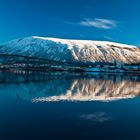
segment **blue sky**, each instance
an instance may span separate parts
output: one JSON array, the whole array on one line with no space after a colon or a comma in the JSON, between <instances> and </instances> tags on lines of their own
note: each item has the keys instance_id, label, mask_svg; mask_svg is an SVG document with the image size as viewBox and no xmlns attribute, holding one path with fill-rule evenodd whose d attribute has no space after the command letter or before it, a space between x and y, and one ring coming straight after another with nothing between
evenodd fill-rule
<instances>
[{"instance_id":1,"label":"blue sky","mask_svg":"<svg viewBox=\"0 0 140 140\"><path fill-rule=\"evenodd\" d=\"M39 36L53 37L75 39L84 39L101 40L105 40L118 42L137 45L140 46L140 0L0 0L0 43L1 43L17 38L34 35Z\"/></svg>"}]
</instances>

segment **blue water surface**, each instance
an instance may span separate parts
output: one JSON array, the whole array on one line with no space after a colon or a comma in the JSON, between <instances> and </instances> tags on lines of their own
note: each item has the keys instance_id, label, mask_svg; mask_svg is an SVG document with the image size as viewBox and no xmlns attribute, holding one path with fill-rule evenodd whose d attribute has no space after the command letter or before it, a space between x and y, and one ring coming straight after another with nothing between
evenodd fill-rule
<instances>
[{"instance_id":1,"label":"blue water surface","mask_svg":"<svg viewBox=\"0 0 140 140\"><path fill-rule=\"evenodd\" d=\"M62 140L85 140L89 139L96 140L139 140L140 138L140 96L139 98L140 90L140 77L136 75L103 74L89 73L45 73L27 73L1 72L0 75L0 140L55 140L53 139Z\"/></svg>"}]
</instances>

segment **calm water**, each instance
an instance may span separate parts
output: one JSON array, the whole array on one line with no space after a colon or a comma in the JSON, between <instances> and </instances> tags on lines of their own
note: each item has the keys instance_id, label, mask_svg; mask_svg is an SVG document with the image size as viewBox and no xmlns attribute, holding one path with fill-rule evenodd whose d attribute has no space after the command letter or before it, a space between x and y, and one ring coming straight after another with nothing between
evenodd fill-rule
<instances>
[{"instance_id":1,"label":"calm water","mask_svg":"<svg viewBox=\"0 0 140 140\"><path fill-rule=\"evenodd\" d=\"M80 139L109 140L120 140L118 139L127 140L140 140L140 96L140 76L132 75L121 75L90 73L51 73L42 74L44 73L20 73L16 74L7 72L0 72L0 140L33 140L37 139L39 140L44 139L48 140L55 139L60 140L75 139L82 140Z\"/></svg>"}]
</instances>

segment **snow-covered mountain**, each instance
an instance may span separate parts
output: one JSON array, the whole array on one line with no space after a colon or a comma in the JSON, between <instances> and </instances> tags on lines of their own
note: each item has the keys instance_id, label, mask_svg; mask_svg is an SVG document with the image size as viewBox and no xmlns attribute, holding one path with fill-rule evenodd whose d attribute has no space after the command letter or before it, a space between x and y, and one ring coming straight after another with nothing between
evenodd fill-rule
<instances>
[{"instance_id":1,"label":"snow-covered mountain","mask_svg":"<svg viewBox=\"0 0 140 140\"><path fill-rule=\"evenodd\" d=\"M114 71L135 70L139 70L140 58L140 48L139 48L135 46L116 43L104 41L98 41L76 40L61 39L53 38L49 38L33 36L32 37L28 37L11 41L5 44L1 45L0 46L0 50L1 62L2 66L6 65L7 67L10 66L14 66L23 67L28 65L28 67L42 67L46 68L47 67L54 68L58 69L58 68L66 70L71 69L75 69L75 68L84 70L99 71Z\"/></svg>"}]
</instances>

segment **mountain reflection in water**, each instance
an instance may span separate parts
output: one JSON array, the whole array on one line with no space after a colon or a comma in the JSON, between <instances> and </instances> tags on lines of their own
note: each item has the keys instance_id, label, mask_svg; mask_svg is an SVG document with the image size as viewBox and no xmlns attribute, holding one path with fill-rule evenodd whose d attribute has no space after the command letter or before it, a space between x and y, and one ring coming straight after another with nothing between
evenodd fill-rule
<instances>
[{"instance_id":1,"label":"mountain reflection in water","mask_svg":"<svg viewBox=\"0 0 140 140\"><path fill-rule=\"evenodd\" d=\"M116 74L90 73L68 73L64 72L58 73L19 73L1 72L0 75L0 93L4 91L4 92L8 94L12 94L12 96L16 96L16 98L23 99L33 102L43 102L66 101L110 101L114 100L132 98L138 96L140 93L140 76L136 75L127 75Z\"/></svg>"}]
</instances>

